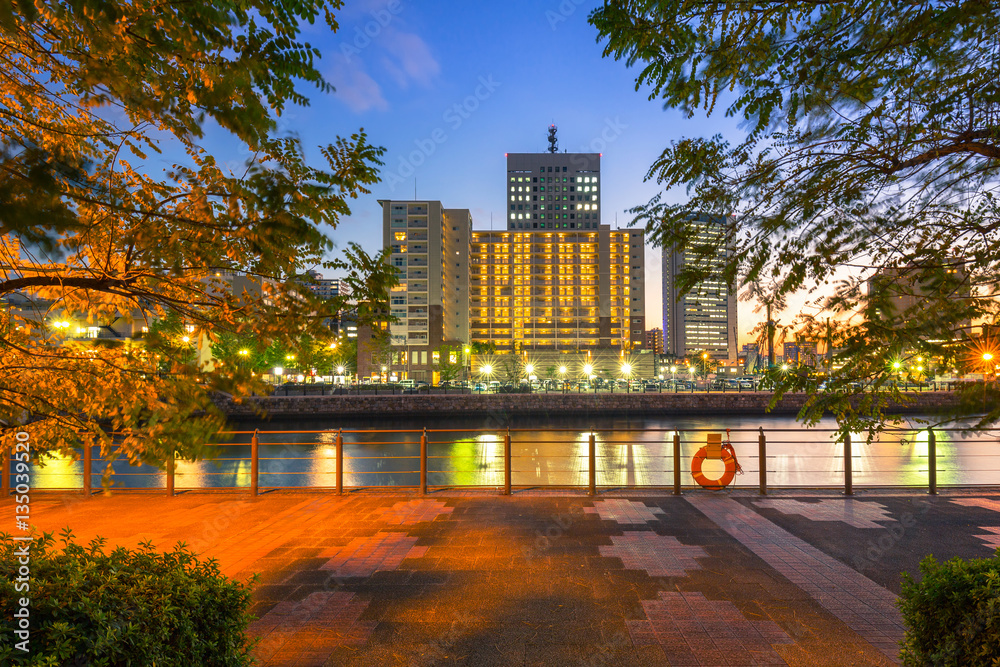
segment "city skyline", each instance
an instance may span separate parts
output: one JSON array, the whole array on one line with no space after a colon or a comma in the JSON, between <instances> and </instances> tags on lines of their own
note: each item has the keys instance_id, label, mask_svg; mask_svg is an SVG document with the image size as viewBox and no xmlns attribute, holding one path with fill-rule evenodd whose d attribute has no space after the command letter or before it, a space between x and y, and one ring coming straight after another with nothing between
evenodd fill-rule
<instances>
[{"instance_id":1,"label":"city skyline","mask_svg":"<svg viewBox=\"0 0 1000 667\"><path fill-rule=\"evenodd\" d=\"M298 133L310 158L319 159L316 146L363 127L374 144L386 147L380 183L351 203L351 212L330 235L341 248L353 240L370 251L382 247L382 209L377 200L438 200L458 208L468 208L477 228L505 229L507 209L506 193L497 186L506 171L506 154L544 152L548 149L547 128L558 125L559 152L602 153L602 223L629 230L627 209L647 202L660 188L642 180L662 147L685 136L743 135L735 119L684 115L647 99L647 89L636 91L633 71L602 57L602 47L586 17L600 2L513 3L472 8L445 3L427 6L377 0L348 3L339 14L340 29L336 34L307 26L306 37L321 53L320 68L338 90L328 96L303 88L312 106L289 110L278 122L282 131ZM646 321L661 322L660 250L646 241ZM248 156L231 153L230 142L219 132L208 132L205 144L235 167ZM753 303L740 303L740 342L750 341L747 333L760 316L753 314ZM667 197L684 202L683 190L668 192Z\"/></svg>"}]
</instances>

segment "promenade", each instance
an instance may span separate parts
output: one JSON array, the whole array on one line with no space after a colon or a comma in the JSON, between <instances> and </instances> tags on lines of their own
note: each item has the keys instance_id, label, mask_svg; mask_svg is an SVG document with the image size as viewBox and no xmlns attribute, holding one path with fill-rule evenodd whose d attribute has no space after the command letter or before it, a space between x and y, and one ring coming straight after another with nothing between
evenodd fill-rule
<instances>
[{"instance_id":1,"label":"promenade","mask_svg":"<svg viewBox=\"0 0 1000 667\"><path fill-rule=\"evenodd\" d=\"M91 496L36 492L31 519L40 530L55 531L70 525L81 543L101 534L113 545L134 546L147 539L163 550L183 540L203 556L218 559L225 574L241 579L261 573L254 595L252 634L260 639L256 652L261 665L810 665L895 665L903 629L895 601L902 571L916 572L919 560L929 552L941 559L990 556L1000 542L1000 494L986 489L930 496L920 492L864 490L851 499L834 492L794 490L763 497L747 491L690 491L676 498L663 492L607 491L593 498L576 491L522 491L508 497L485 491L441 491L422 496L400 492L270 492L255 498L236 492L186 492L172 498L136 493Z\"/></svg>"}]
</instances>

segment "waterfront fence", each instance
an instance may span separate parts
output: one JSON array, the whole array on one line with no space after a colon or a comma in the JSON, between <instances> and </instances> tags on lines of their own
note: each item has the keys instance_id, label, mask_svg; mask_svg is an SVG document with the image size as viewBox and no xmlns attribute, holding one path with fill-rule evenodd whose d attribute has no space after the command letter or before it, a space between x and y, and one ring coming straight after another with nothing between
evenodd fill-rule
<instances>
[{"instance_id":1,"label":"waterfront fence","mask_svg":"<svg viewBox=\"0 0 1000 667\"><path fill-rule=\"evenodd\" d=\"M577 488L594 495L609 489L661 489L677 494L699 487L691 471L692 458L717 429L622 428L585 431L578 429L474 429L271 431L232 431L219 433L215 459L193 462L170 458L161 471L148 465L115 470L116 489L165 490L169 496L184 490L244 489L251 495L282 488L314 488L340 493L369 488L417 489L422 495L439 488L493 488L506 495L528 488ZM776 488L840 488L850 496L856 486L924 488L933 495L940 486L1000 485L1000 440L997 429L974 432L951 429L887 429L871 447L858 435L839 436L834 429L730 429L728 434L744 474L736 478L730 488L754 488L761 496ZM44 465L32 477L45 481L41 489L95 491L94 476L102 474L102 460L91 451L83 451L77 459L64 462L46 477ZM8 454L3 461L3 496L9 495L13 478ZM703 471L710 480L722 476L721 461L716 461L713 469ZM827 435L827 441L802 441L803 433Z\"/></svg>"}]
</instances>

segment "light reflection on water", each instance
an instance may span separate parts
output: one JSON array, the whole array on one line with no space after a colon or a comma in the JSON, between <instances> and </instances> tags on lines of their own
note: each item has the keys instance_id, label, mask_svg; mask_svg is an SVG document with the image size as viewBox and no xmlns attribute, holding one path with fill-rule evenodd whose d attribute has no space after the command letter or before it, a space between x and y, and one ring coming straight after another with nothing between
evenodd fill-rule
<instances>
[{"instance_id":1,"label":"light reflection on water","mask_svg":"<svg viewBox=\"0 0 1000 667\"><path fill-rule=\"evenodd\" d=\"M815 428L805 428L790 417L729 417L656 418L570 417L559 419L518 418L512 426L512 483L516 486L585 486L589 480L589 436L595 434L599 486L670 486L673 482L673 429L681 431L682 484L691 486L690 459L705 442L706 433L684 433L686 429L733 430L732 441L745 474L734 479L733 486L755 487L759 482L758 427L764 427L767 440L767 474L769 486L840 486L844 479L843 443L832 440L833 419L825 420ZM238 430L260 429L260 487L334 487L336 482L336 432L269 434L265 431L382 428L411 430L404 433L344 432L344 486L418 486L421 428L470 429L462 432L428 432L428 484L498 487L503 486L503 429L481 419L440 419L435 423L413 420L381 420L378 425L356 421L285 422L240 424ZM853 436L852 464L854 485L925 486L928 478L928 436L925 430L885 433L869 447L860 433ZM936 439L939 485L1000 484L1000 449L996 432L964 437L960 433L937 430ZM250 434L234 436L231 443L217 447L217 461L176 462L175 489L250 486ZM32 488L82 488L82 461L58 456L33 469ZM165 488L165 473L151 466L130 467L126 461L114 462L116 488ZM704 472L711 478L721 474L721 462L705 461ZM99 489L102 465L94 454L92 485ZM561 432L529 430L547 427L565 429Z\"/></svg>"}]
</instances>

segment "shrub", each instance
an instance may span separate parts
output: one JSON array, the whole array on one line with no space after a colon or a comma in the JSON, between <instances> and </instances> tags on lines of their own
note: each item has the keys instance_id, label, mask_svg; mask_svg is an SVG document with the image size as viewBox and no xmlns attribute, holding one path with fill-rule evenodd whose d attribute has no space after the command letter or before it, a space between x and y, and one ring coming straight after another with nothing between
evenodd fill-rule
<instances>
[{"instance_id":1,"label":"shrub","mask_svg":"<svg viewBox=\"0 0 1000 667\"><path fill-rule=\"evenodd\" d=\"M200 561L181 542L169 553L157 552L149 541L133 551L120 547L106 554L104 537L93 540L87 548L75 543L68 527L62 534L63 550L54 549L53 533L46 533L31 543L13 541L8 534L0 535L0 611L4 619L4 642L0 643L0 664L59 665L113 666L120 665L178 665L239 666L253 664L245 632L249 623L250 583L240 583L222 576L215 560ZM30 652L26 654L12 645L17 639L10 624L21 598L30 598ZM18 562L15 550L30 543L30 592L15 590Z\"/></svg>"},{"instance_id":2,"label":"shrub","mask_svg":"<svg viewBox=\"0 0 1000 667\"><path fill-rule=\"evenodd\" d=\"M901 655L905 665L931 665L973 667L981 665L995 665L1000 658L1000 558L963 560L956 557L940 565L932 556L928 556L919 564L923 579L918 583L907 573L903 573L902 594L898 602L906 628Z\"/></svg>"}]
</instances>

